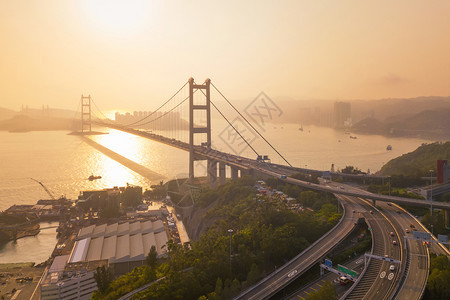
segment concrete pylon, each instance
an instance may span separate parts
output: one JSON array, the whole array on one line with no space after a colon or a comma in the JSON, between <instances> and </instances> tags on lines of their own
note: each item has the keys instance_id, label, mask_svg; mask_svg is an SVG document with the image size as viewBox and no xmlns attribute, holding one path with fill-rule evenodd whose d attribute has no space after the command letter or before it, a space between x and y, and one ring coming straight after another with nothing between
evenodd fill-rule
<instances>
[{"instance_id":1,"label":"concrete pylon","mask_svg":"<svg viewBox=\"0 0 450 300\"><path fill-rule=\"evenodd\" d=\"M217 161L213 160L207 160L207 174L210 187L213 188L217 187Z\"/></svg>"},{"instance_id":2,"label":"concrete pylon","mask_svg":"<svg viewBox=\"0 0 450 300\"><path fill-rule=\"evenodd\" d=\"M210 103L210 79L205 80L204 84L195 84L194 79L191 77L188 82L189 82L189 150L189 180L192 185L195 177L194 170L194 160L204 160L204 158L199 158L195 156L194 149L194 134L206 134L207 138L207 141L202 143L202 146L208 148L206 149L211 149L211 126ZM206 127L196 127L194 117L194 111L206 111ZM201 103L194 103L194 90L199 90L197 89L203 90L206 97L205 101ZM209 167L210 163L208 160L208 174L209 172ZM211 165L215 165L212 162ZM217 166L214 167L217 169Z\"/></svg>"},{"instance_id":3,"label":"concrete pylon","mask_svg":"<svg viewBox=\"0 0 450 300\"><path fill-rule=\"evenodd\" d=\"M234 180L239 178L239 169L235 167L231 167L231 179Z\"/></svg>"},{"instance_id":4,"label":"concrete pylon","mask_svg":"<svg viewBox=\"0 0 450 300\"><path fill-rule=\"evenodd\" d=\"M224 185L226 181L226 164L222 162L219 162L219 183L220 185Z\"/></svg>"}]
</instances>

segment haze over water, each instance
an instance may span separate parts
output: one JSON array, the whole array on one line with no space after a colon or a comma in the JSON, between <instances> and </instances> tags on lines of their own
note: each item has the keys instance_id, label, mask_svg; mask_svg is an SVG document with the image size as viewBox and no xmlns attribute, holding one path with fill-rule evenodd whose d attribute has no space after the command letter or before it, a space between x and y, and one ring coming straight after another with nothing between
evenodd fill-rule
<instances>
[{"instance_id":1,"label":"haze over water","mask_svg":"<svg viewBox=\"0 0 450 300\"><path fill-rule=\"evenodd\" d=\"M63 131L33 132L14 134L0 131L0 155L2 162L0 173L0 210L4 210L14 204L34 204L37 200L50 198L39 184L29 178L34 178L40 181L57 197L64 195L68 198L75 199L81 190L98 189L116 186L124 186L128 183L148 188L153 184L159 184L159 179L148 179L132 171L90 146L77 136L68 135ZM343 132L328 128L311 126L305 127L303 132L298 130L299 126L294 124L277 125L268 125L265 135L269 140L294 166L325 170L329 170L333 162L337 170L351 164L365 171L369 169L374 172L390 159L414 150L424 142L431 142L424 139L391 138L373 135L359 135L355 141ZM90 137L91 139L117 153L163 176L167 179L186 175L188 171L188 153L165 145L119 131L106 129L110 134ZM274 163L283 163L283 160L270 151L260 138L251 143L262 154L268 154ZM233 152L217 135L223 129L219 127L213 134L213 145L218 149ZM103 176L100 180L90 181L86 179L92 174ZM254 158L255 154L248 148L241 155ZM197 167L197 174L204 174L202 167ZM393 151L385 151L388 144L393 146Z\"/></svg>"}]
</instances>

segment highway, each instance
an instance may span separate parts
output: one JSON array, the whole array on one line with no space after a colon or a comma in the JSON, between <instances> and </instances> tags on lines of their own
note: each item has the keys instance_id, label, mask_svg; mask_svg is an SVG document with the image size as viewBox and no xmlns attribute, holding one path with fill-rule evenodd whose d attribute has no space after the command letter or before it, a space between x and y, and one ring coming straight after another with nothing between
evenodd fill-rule
<instances>
[{"instance_id":1,"label":"highway","mask_svg":"<svg viewBox=\"0 0 450 300\"><path fill-rule=\"evenodd\" d=\"M358 283L354 285L346 299L387 299L394 296L399 299L420 299L428 276L428 249L424 248L419 242L409 240L405 245L403 241L406 229L411 222L420 228L421 224L405 213L401 214L396 213L400 209L386 203L391 202L398 204L426 207L431 206L429 201L375 194L343 184L332 183L323 185L308 182L284 176L289 176L298 172L298 168L294 168L262 162L247 158L229 154L199 146L194 146L195 154L202 159L211 159L244 170L252 171L258 177L258 173L275 177L286 182L310 189L336 194L345 195L345 215L340 223L322 238L289 262L267 277L256 285L240 294L236 299L263 299L269 297L299 276L308 269L329 251L350 232L357 217L349 214L348 210L353 211L355 206L359 207L358 216L365 217L373 231L374 254L382 256L387 255L391 258L402 260L402 267L396 266L394 271L389 270L390 263L371 259L366 271ZM108 124L101 124L109 127L154 140L185 151L189 151L189 144L155 134ZM370 204L356 198L378 200L377 204L384 212L377 211ZM437 202L433 201L433 208L450 209L450 203ZM393 239L397 240L397 245L392 244ZM389 235L393 231L393 238ZM372 210L373 214L368 212Z\"/></svg>"},{"instance_id":2,"label":"highway","mask_svg":"<svg viewBox=\"0 0 450 300\"><path fill-rule=\"evenodd\" d=\"M406 269L403 280L403 283L396 294L396 299L406 299L410 300L421 299L424 291L428 276L429 264L429 255L428 248L420 241L407 239L405 245L404 242L404 236L412 236L410 224L412 224L419 229L421 228L420 224L403 209L395 205L389 205L385 203L380 203L379 206L396 227L400 235L402 243L406 246L406 263L404 267ZM406 233L407 228L411 233Z\"/></svg>"},{"instance_id":3,"label":"highway","mask_svg":"<svg viewBox=\"0 0 450 300\"><path fill-rule=\"evenodd\" d=\"M346 295L345 299L388 299L391 294L395 292L395 288L400 277L399 274L401 270L397 264L393 264L395 268L394 272L389 270L391 263L375 259L371 259L366 270L357 283L352 286L350 292ZM346 200L350 202L355 202L360 205L360 209L358 213L364 216L372 231L373 254L382 257L386 255L390 258L403 261L401 243L399 243L399 235L392 224L381 212L376 209L369 203L360 199L352 197L347 197ZM394 239L398 245L393 245Z\"/></svg>"},{"instance_id":4,"label":"highway","mask_svg":"<svg viewBox=\"0 0 450 300\"><path fill-rule=\"evenodd\" d=\"M266 299L297 278L317 262L337 244L349 234L354 227L358 219L358 215L352 212L355 208L353 204L344 202L344 214L340 222L329 232L287 263L279 268L254 286L244 291L233 299Z\"/></svg>"}]
</instances>

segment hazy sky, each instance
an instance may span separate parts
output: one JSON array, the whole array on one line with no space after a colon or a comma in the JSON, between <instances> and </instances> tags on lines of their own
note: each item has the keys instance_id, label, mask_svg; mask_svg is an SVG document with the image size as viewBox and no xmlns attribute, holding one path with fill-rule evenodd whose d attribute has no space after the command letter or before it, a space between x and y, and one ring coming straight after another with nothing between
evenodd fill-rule
<instances>
[{"instance_id":1,"label":"hazy sky","mask_svg":"<svg viewBox=\"0 0 450 300\"><path fill-rule=\"evenodd\" d=\"M40 0L0 0L0 106L19 110L22 103L39 108L42 104L76 110L81 93L91 94L101 109L153 109L177 90L192 75L200 84L208 76L231 99L253 98L262 90L274 98L285 97L296 99L370 99L390 97L450 96L450 0L391 0L363 1L359 0L301 1L188 1Z\"/></svg>"}]
</instances>

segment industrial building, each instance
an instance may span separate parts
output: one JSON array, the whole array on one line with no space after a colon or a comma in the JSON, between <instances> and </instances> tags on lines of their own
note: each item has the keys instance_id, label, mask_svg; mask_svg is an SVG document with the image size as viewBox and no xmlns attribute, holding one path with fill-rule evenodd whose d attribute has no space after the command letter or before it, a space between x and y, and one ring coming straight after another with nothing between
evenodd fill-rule
<instances>
[{"instance_id":1,"label":"industrial building","mask_svg":"<svg viewBox=\"0 0 450 300\"><path fill-rule=\"evenodd\" d=\"M90 262L102 260L107 260L110 268L117 275L123 274L131 271L134 267L143 265L148 254L152 246L155 246L158 256L163 256L166 252L165 246L168 241L168 237L163 224L161 220L151 221L143 221L118 223L97 225L93 225L80 229L78 236L69 261L70 263L85 262Z\"/></svg>"},{"instance_id":2,"label":"industrial building","mask_svg":"<svg viewBox=\"0 0 450 300\"><path fill-rule=\"evenodd\" d=\"M141 221L94 225L81 228L78 233L75 244L70 255L56 256L50 268L45 273L40 283L41 299L47 300L60 299L89 299L97 287L94 277L94 273L98 266L106 265L117 276L130 272L136 267L144 265L147 256L152 246L155 246L158 256L164 256L166 252L166 245L168 241L168 236L162 220L152 220Z\"/></svg>"},{"instance_id":3,"label":"industrial building","mask_svg":"<svg viewBox=\"0 0 450 300\"><path fill-rule=\"evenodd\" d=\"M439 184L443 184L450 183L450 165L447 160L437 160L437 175L436 173L437 183Z\"/></svg>"},{"instance_id":4,"label":"industrial building","mask_svg":"<svg viewBox=\"0 0 450 300\"><path fill-rule=\"evenodd\" d=\"M94 271L97 267L107 263L107 261L99 262L95 264L82 264L84 265L76 264L69 265L68 263L70 255L56 256L51 266L44 274L40 283L41 300L48 300L65 299L69 300L76 299L86 300L91 298L93 292L98 289L94 276Z\"/></svg>"}]
</instances>

